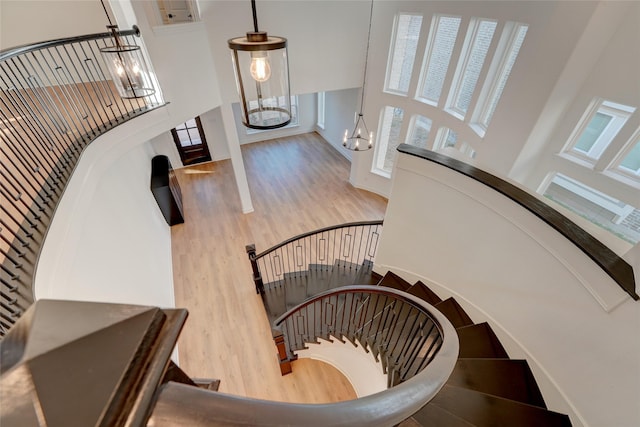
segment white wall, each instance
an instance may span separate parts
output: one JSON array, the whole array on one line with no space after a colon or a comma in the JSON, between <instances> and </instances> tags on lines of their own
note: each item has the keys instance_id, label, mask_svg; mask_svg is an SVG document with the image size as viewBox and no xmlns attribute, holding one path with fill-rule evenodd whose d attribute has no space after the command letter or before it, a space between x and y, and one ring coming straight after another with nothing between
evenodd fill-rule
<instances>
[{"instance_id":1,"label":"white wall","mask_svg":"<svg viewBox=\"0 0 640 427\"><path fill-rule=\"evenodd\" d=\"M433 119L431 141L439 127L446 126L457 132L460 140L470 143L477 152L477 159L481 164L506 175L524 145L560 75L597 3L579 2L473 2L467 1L445 2L420 2L394 1L390 2L375 2L374 17L366 92L365 113L369 126L377 131L381 112L385 105L404 108L404 119L400 134L401 142L406 138L411 117L418 114ZM469 125L471 113L463 121L444 111L447 81L438 107L413 100L413 94L417 92L419 72L426 46L432 16L439 13L462 16L460 31L463 35L470 18L477 17L496 19L499 23L498 32L506 21L514 21L528 24L529 28L518 58L486 134L483 139L473 131ZM422 27L408 97L383 92L385 75L392 34L394 16L398 13L414 13L423 15ZM355 185L385 194L389 192L389 180L371 172L374 153L369 152L353 163L352 181ZM449 67L449 75L453 74L456 64L453 60Z\"/></svg>"},{"instance_id":2,"label":"white wall","mask_svg":"<svg viewBox=\"0 0 640 427\"><path fill-rule=\"evenodd\" d=\"M341 372L353 386L358 398L381 392L387 389L387 375L383 373L381 363L375 361L372 353L367 351L359 345L355 346L349 342L342 342L334 338L332 343L321 339L319 344L308 344L308 349L297 351L296 356L303 358L309 358L323 361L333 366Z\"/></svg>"},{"instance_id":3,"label":"white wall","mask_svg":"<svg viewBox=\"0 0 640 427\"><path fill-rule=\"evenodd\" d=\"M64 193L46 237L38 263L35 279L34 290L36 298L50 298L129 303L167 307L174 307L170 230L163 218L150 190L150 162L155 153L149 144L144 142L154 131L154 125L162 124L167 118L167 110L159 109L117 127L94 141L84 152Z\"/></svg>"},{"instance_id":4,"label":"white wall","mask_svg":"<svg viewBox=\"0 0 640 427\"><path fill-rule=\"evenodd\" d=\"M232 105L235 121L235 128L241 145L249 143L310 132L314 130L317 114L317 110L315 98L315 94L302 94L298 96L298 125L271 130L248 134L247 129L242 123L241 107L239 103L233 103Z\"/></svg>"},{"instance_id":5,"label":"white wall","mask_svg":"<svg viewBox=\"0 0 640 427\"><path fill-rule=\"evenodd\" d=\"M221 113L221 109L218 107L200 114L200 117L207 144L213 161L223 160L230 158L229 148L225 134L223 121ZM154 149L158 154L162 154L168 156L173 167L178 168L184 166L181 160L170 130L167 130L151 140L151 143Z\"/></svg>"},{"instance_id":6,"label":"white wall","mask_svg":"<svg viewBox=\"0 0 640 427\"><path fill-rule=\"evenodd\" d=\"M166 138L172 127L221 104L214 65L210 54L204 26L198 23L151 29L143 16L137 19L168 105L116 127L93 142L84 152L65 191L45 240L39 259L34 288L37 298L67 298L173 306L173 299L169 228L161 217L149 189L150 156L155 151L147 142L161 135ZM6 8L3 1L3 20L20 22L20 32L30 32L39 23L26 19L46 9L38 9L39 3L24 2L29 15L15 14L16 8ZM77 20L84 9L73 2L45 2L55 4L62 14ZM131 18L130 4L116 4L116 16ZM164 144L173 165L179 166L180 162L175 159L177 152ZM129 189L119 196L124 184L131 184ZM55 29L49 24L42 31ZM134 9L142 6L134 3ZM163 145L154 142L154 147Z\"/></svg>"},{"instance_id":7,"label":"white wall","mask_svg":"<svg viewBox=\"0 0 640 427\"><path fill-rule=\"evenodd\" d=\"M442 166L407 155L400 155L395 173L376 265L383 270L390 268L412 279L422 278L438 293L445 297L453 295L476 322L488 320L512 357L525 357L530 363L550 409L570 414L574 425L598 427L640 425L637 398L640 394L640 340L635 339L640 321L640 305L632 300L587 255L528 211L484 185Z\"/></svg>"},{"instance_id":8,"label":"white wall","mask_svg":"<svg viewBox=\"0 0 640 427\"><path fill-rule=\"evenodd\" d=\"M600 98L635 107L636 111L621 130L614 144L626 143L640 124L640 55L631 54L640 43L640 2L613 3L605 2L598 9L580 47L563 73L563 78L567 81L577 82L578 86L573 93L566 94L562 100L564 109L558 112L558 104L548 107L541 119L554 115L556 122L551 126L547 126L547 132L540 132L532 135L510 174L531 189L537 189L550 172L560 172L624 202L640 208L640 193L638 189L615 180L591 168L581 166L558 155L591 102L596 98ZM585 64L585 60L591 60L591 64Z\"/></svg>"},{"instance_id":9,"label":"white wall","mask_svg":"<svg viewBox=\"0 0 640 427\"><path fill-rule=\"evenodd\" d=\"M106 32L107 19L99 1L78 1L62 3L57 1L37 0L1 0L0 5L0 49L4 49L30 43L85 34ZM78 19L79 15L83 19Z\"/></svg>"},{"instance_id":10,"label":"white wall","mask_svg":"<svg viewBox=\"0 0 640 427\"><path fill-rule=\"evenodd\" d=\"M325 116L324 129L317 127L316 129L319 134L346 158L352 160L354 153L343 147L343 139L346 128L351 132L355 124L354 117L359 108L360 92L359 88L341 90L325 92Z\"/></svg>"},{"instance_id":11,"label":"white wall","mask_svg":"<svg viewBox=\"0 0 640 427\"><path fill-rule=\"evenodd\" d=\"M257 13L260 30L266 31L270 34L287 38L290 70L291 94L306 94L320 91L356 87L360 85L364 60L369 3L360 1L332 1L317 0L313 1L257 1ZM207 28L212 53L220 80L222 97L225 103L237 102L238 98L227 40L254 30L250 2L231 1L200 1L201 17ZM362 51L362 56L353 54Z\"/></svg>"}]
</instances>

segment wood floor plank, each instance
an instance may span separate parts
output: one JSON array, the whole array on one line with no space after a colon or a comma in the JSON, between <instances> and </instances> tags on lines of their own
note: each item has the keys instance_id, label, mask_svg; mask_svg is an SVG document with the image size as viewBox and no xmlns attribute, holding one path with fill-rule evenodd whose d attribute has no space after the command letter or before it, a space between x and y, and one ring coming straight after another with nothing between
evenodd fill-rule
<instances>
[{"instance_id":1,"label":"wood floor plank","mask_svg":"<svg viewBox=\"0 0 640 427\"><path fill-rule=\"evenodd\" d=\"M251 270L245 251L245 244L255 243L259 252L289 237L318 228L351 221L383 219L387 200L370 192L356 189L348 182L350 163L315 133L245 145L242 150L255 212L243 214L230 160L197 165L176 171L183 195L185 223L172 227L172 255L176 306L188 309L190 314L178 343L181 368L192 377L221 379L220 391L244 396L290 402L321 403L355 398L354 390L336 369L317 361L301 360L294 362L293 373L282 378L276 359L276 351L270 336L270 327L259 296L255 292Z\"/></svg>"}]
</instances>

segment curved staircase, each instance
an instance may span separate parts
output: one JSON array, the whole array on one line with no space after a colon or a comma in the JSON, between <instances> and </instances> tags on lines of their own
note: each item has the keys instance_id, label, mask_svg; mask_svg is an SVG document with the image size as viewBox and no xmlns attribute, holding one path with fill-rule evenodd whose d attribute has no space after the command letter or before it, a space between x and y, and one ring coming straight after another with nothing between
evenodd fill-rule
<instances>
[{"instance_id":1,"label":"curved staircase","mask_svg":"<svg viewBox=\"0 0 640 427\"><path fill-rule=\"evenodd\" d=\"M266 284L261 292L268 317L273 321L305 300L321 292L347 285L375 285L388 287L403 291L422 299L436 308L452 323L458 334L460 349L455 368L447 382L433 399L412 416L401 423L401 427L422 426L443 426L450 427L477 426L481 427L498 426L540 427L571 426L569 416L548 410L531 370L525 360L511 359L487 322L474 323L454 298L442 299L420 281L412 284L390 271L383 276L372 271L373 264L369 259L358 265L337 259L333 266L310 264L308 270L285 273L281 280ZM405 380L400 378L389 381L394 385ZM386 372L393 373L393 367L385 366Z\"/></svg>"}]
</instances>

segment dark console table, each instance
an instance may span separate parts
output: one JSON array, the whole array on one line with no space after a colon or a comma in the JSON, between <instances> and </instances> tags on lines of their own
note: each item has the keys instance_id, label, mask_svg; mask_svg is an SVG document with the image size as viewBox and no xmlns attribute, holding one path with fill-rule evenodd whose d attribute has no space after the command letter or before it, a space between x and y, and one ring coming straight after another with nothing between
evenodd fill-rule
<instances>
[{"instance_id":1,"label":"dark console table","mask_svg":"<svg viewBox=\"0 0 640 427\"><path fill-rule=\"evenodd\" d=\"M184 223L182 200L182 194L177 179L167 156L163 155L158 155L152 158L151 185L151 190L165 219L170 226L177 224Z\"/></svg>"}]
</instances>

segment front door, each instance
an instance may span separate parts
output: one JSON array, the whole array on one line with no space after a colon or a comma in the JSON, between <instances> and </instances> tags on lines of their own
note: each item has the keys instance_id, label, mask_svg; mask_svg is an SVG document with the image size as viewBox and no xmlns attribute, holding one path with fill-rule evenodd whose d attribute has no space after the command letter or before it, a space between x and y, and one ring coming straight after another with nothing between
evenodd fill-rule
<instances>
[{"instance_id":1,"label":"front door","mask_svg":"<svg viewBox=\"0 0 640 427\"><path fill-rule=\"evenodd\" d=\"M180 155L182 161L185 166L208 161L211 161L211 157L201 124L200 117L195 117L171 130L173 138Z\"/></svg>"}]
</instances>

